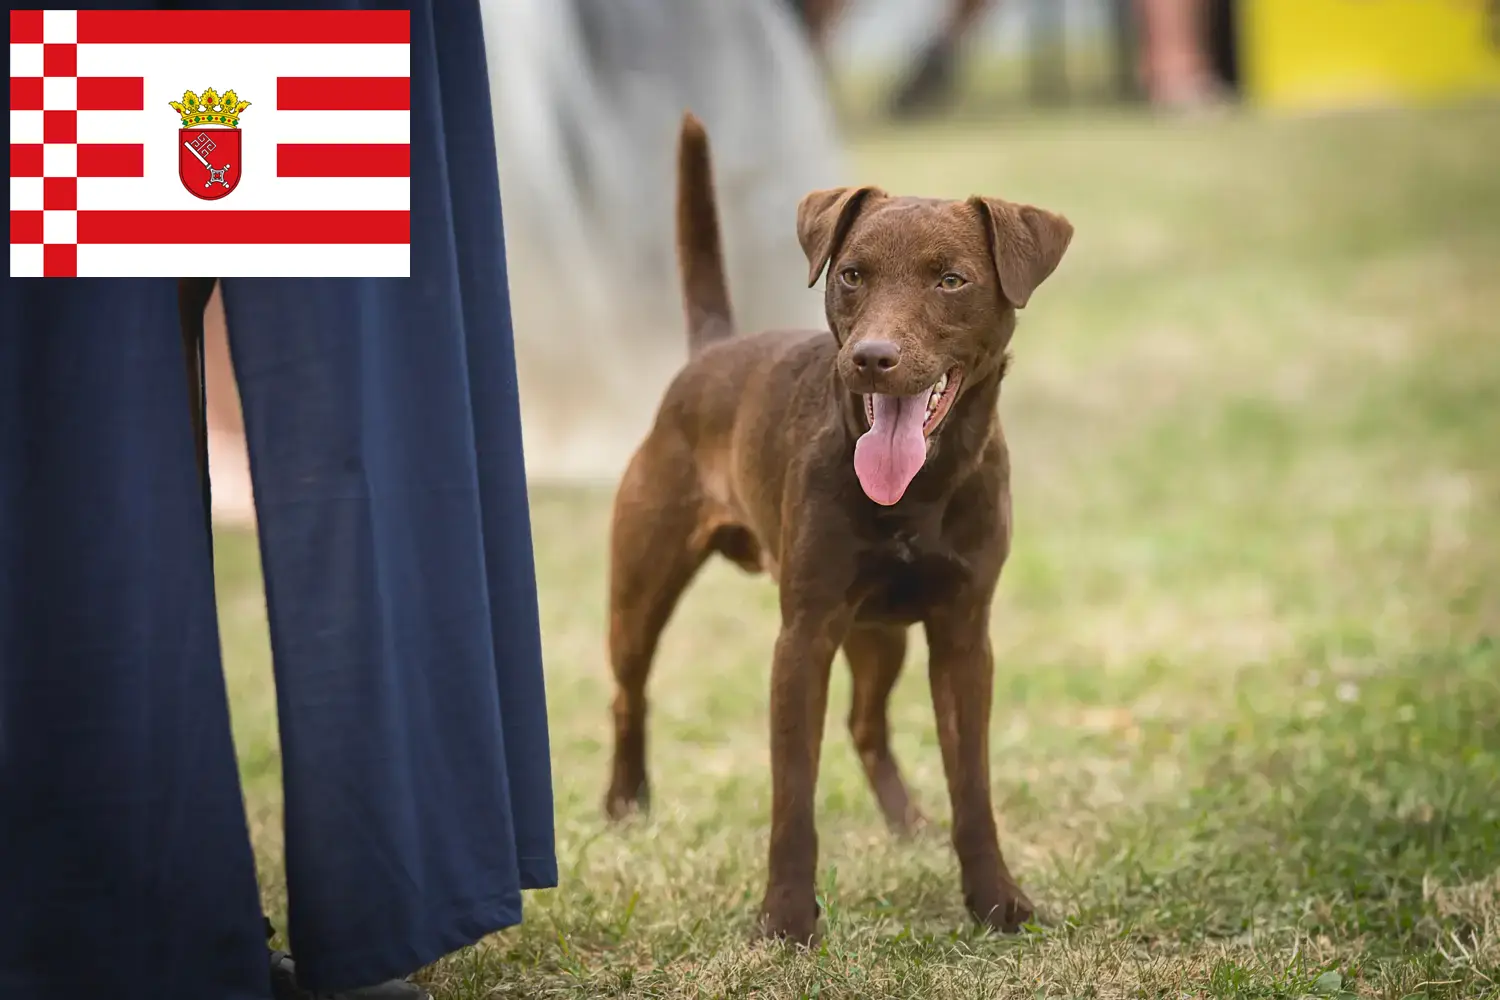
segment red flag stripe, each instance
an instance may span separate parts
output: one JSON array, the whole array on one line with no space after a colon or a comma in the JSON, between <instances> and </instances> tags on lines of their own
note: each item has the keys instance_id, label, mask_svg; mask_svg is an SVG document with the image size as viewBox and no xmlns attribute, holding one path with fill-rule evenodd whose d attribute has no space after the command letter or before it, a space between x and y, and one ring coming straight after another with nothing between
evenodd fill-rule
<instances>
[{"instance_id":1,"label":"red flag stripe","mask_svg":"<svg viewBox=\"0 0 1500 1000\"><path fill-rule=\"evenodd\" d=\"M364 110L410 110L410 81L408 77L277 77L277 110L347 111Z\"/></svg>"},{"instance_id":2,"label":"red flag stripe","mask_svg":"<svg viewBox=\"0 0 1500 1000\"><path fill-rule=\"evenodd\" d=\"M48 43L43 45L43 71L45 77L77 77L77 45L72 43Z\"/></svg>"},{"instance_id":3,"label":"red flag stripe","mask_svg":"<svg viewBox=\"0 0 1500 1000\"><path fill-rule=\"evenodd\" d=\"M43 144L10 144L10 174L11 178L26 177L41 177L43 173Z\"/></svg>"},{"instance_id":4,"label":"red flag stripe","mask_svg":"<svg viewBox=\"0 0 1500 1000\"><path fill-rule=\"evenodd\" d=\"M10 210L10 243L15 244L39 244L43 242L43 226L44 218L42 210Z\"/></svg>"},{"instance_id":5,"label":"red flag stripe","mask_svg":"<svg viewBox=\"0 0 1500 1000\"><path fill-rule=\"evenodd\" d=\"M144 111L143 77L79 77L77 83L77 106L79 111Z\"/></svg>"},{"instance_id":6,"label":"red flag stripe","mask_svg":"<svg viewBox=\"0 0 1500 1000\"><path fill-rule=\"evenodd\" d=\"M143 177L143 144L97 144L83 143L77 145L77 177ZM39 143L28 144L11 144L10 149L10 177L43 177L43 145Z\"/></svg>"},{"instance_id":7,"label":"red flag stripe","mask_svg":"<svg viewBox=\"0 0 1500 1000\"><path fill-rule=\"evenodd\" d=\"M277 144L277 176L282 177L311 177L334 178L363 177L410 177L410 149L409 144Z\"/></svg>"},{"instance_id":8,"label":"red flag stripe","mask_svg":"<svg viewBox=\"0 0 1500 1000\"><path fill-rule=\"evenodd\" d=\"M43 12L39 10L10 10L9 29L9 40L11 44L39 44L43 42Z\"/></svg>"},{"instance_id":9,"label":"red flag stripe","mask_svg":"<svg viewBox=\"0 0 1500 1000\"><path fill-rule=\"evenodd\" d=\"M10 82L10 110L16 111L39 110L43 109L43 77L11 77Z\"/></svg>"},{"instance_id":10,"label":"red flag stripe","mask_svg":"<svg viewBox=\"0 0 1500 1000\"><path fill-rule=\"evenodd\" d=\"M351 210L347 211L301 210L222 211L208 210L156 210L84 211L78 212L77 231L79 244L406 244L410 242L410 212L403 210Z\"/></svg>"},{"instance_id":11,"label":"red flag stripe","mask_svg":"<svg viewBox=\"0 0 1500 1000\"><path fill-rule=\"evenodd\" d=\"M77 210L77 178L73 177L44 178L43 210Z\"/></svg>"},{"instance_id":12,"label":"red flag stripe","mask_svg":"<svg viewBox=\"0 0 1500 1000\"><path fill-rule=\"evenodd\" d=\"M43 246L43 277L77 277L77 246L73 244L49 244Z\"/></svg>"},{"instance_id":13,"label":"red flag stripe","mask_svg":"<svg viewBox=\"0 0 1500 1000\"><path fill-rule=\"evenodd\" d=\"M43 111L43 143L70 144L77 144L77 111Z\"/></svg>"},{"instance_id":14,"label":"red flag stripe","mask_svg":"<svg viewBox=\"0 0 1500 1000\"><path fill-rule=\"evenodd\" d=\"M77 82L77 111L133 111L144 110L143 77L78 77ZM10 82L10 110L43 110L43 77L11 77Z\"/></svg>"},{"instance_id":15,"label":"red flag stripe","mask_svg":"<svg viewBox=\"0 0 1500 1000\"><path fill-rule=\"evenodd\" d=\"M128 11L90 10L77 12L77 40L81 44L410 44L409 12L381 10L294 10L174 11L160 10ZM38 15L36 40L40 41L40 19ZM12 32L14 37L16 18L12 14Z\"/></svg>"}]
</instances>

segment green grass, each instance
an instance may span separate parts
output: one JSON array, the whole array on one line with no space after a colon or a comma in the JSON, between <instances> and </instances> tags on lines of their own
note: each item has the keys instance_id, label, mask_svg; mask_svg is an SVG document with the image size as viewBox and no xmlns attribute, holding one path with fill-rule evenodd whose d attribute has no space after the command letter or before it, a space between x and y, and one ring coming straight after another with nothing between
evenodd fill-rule
<instances>
[{"instance_id":1,"label":"green grass","mask_svg":"<svg viewBox=\"0 0 1500 1000\"><path fill-rule=\"evenodd\" d=\"M608 491L538 485L534 509L553 739L562 887L529 897L525 923L423 973L440 998L576 996L675 997L1500 997L1500 248L1500 110L1473 110L1293 120L1069 117L879 133L858 140L857 175L895 190L957 196L980 190L1065 211L1079 232L1067 260L1025 312L1002 405L1015 465L1016 541L997 604L993 778L1007 856L1050 923L1014 939L983 936L967 923L945 834L947 806L919 643L892 706L898 755L938 830L911 844L888 839L843 728L848 678L837 668L818 801L826 938L812 952L754 944L750 933L763 884L769 803L766 697L776 606L772 586L719 563L706 570L667 633L652 684L653 816L616 830L600 818L609 724L602 596ZM224 533L219 564L226 654L249 806L270 910L282 913L275 719L253 539Z\"/></svg>"}]
</instances>

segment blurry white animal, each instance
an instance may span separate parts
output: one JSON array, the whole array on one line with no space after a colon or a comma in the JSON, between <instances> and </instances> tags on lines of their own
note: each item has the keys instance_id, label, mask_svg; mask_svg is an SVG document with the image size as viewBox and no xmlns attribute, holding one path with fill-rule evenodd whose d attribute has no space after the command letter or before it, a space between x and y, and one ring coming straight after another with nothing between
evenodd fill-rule
<instances>
[{"instance_id":1,"label":"blurry white animal","mask_svg":"<svg viewBox=\"0 0 1500 1000\"><path fill-rule=\"evenodd\" d=\"M823 325L821 295L806 289L806 266L795 236L795 206L805 192L841 182L840 152L824 81L806 36L784 0L481 0L496 128L529 473L544 477L608 477L617 474L665 385L682 360L681 309L672 239L676 132L684 109L696 112L714 138L715 174L736 320L742 328Z\"/></svg>"}]
</instances>

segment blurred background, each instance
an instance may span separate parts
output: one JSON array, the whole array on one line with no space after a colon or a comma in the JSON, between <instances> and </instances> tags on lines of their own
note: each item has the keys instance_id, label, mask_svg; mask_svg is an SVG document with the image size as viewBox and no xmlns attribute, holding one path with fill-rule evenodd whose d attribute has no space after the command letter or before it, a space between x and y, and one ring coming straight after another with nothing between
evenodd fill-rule
<instances>
[{"instance_id":1,"label":"blurred background","mask_svg":"<svg viewBox=\"0 0 1500 1000\"><path fill-rule=\"evenodd\" d=\"M536 479L610 480L644 430L661 390L685 355L670 230L675 126L682 109L691 108L708 122L713 140L737 317L744 328L822 325L820 292L804 290L793 229L795 202L811 188L866 180L886 148L914 154L935 135L968 134L976 144L944 155L980 157L985 142L1039 127L1052 137L1032 162L1066 162L1075 185L1049 190L1058 211L1085 214L1122 181L1106 160L1073 161L1108 134L1161 144L1161 169L1196 173L1191 156L1174 155L1173 146L1224 130L1262 128L1265 143L1277 143L1288 120L1317 116L1298 136L1335 135L1341 117L1360 110L1393 112L1494 100L1500 92L1500 0L713 0L484 0L509 247L511 284L530 472ZM218 302L210 310L210 369L216 506L230 524L254 520L242 436ZM1129 207L1122 201L1081 218L1081 254ZM900 187L931 194L965 196L934 166ZM1385 143L1419 142L1410 117L1395 116L1379 126ZM1011 174L971 171L992 193L1015 198Z\"/></svg>"},{"instance_id":2,"label":"blurred background","mask_svg":"<svg viewBox=\"0 0 1500 1000\"><path fill-rule=\"evenodd\" d=\"M1496 998L1500 967L1500 329L1500 1L1448 0L484 0L545 649L562 887L529 900L525 924L428 973L442 1000L508 996L1223 997ZM735 311L742 328L823 325L794 231L795 206L807 189L859 182L929 196L993 195L1065 213L1077 229L1066 258L1022 314L1000 407L1012 455L1016 537L994 610L993 778L1007 857L1055 925L1016 944L973 937L943 835L899 845L887 837L842 724L848 679L836 666L817 801L828 944L799 957L750 947L770 799L765 684L780 616L774 588L718 562L707 565L664 634L651 687L653 814L640 824L608 829L601 818L609 719L604 587L611 486L687 350L671 241L674 133L686 107L710 127ZM282 924L280 789L274 691L248 479L221 314L210 309L209 384L220 619L242 771L269 915ZM948 809L919 642L891 708L895 748L918 800L941 825Z\"/></svg>"}]
</instances>

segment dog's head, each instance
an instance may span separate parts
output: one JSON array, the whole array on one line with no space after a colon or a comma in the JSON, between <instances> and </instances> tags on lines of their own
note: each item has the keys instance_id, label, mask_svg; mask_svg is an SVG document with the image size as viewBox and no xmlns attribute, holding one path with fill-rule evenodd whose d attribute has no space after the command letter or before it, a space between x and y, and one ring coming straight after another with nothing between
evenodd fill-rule
<instances>
[{"instance_id":1,"label":"dog's head","mask_svg":"<svg viewBox=\"0 0 1500 1000\"><path fill-rule=\"evenodd\" d=\"M1029 206L981 196L959 201L890 196L875 187L818 190L805 196L798 209L798 236L810 263L809 287L828 269L825 302L828 323L839 344L838 374L849 391L862 397L869 430L856 445L855 466L865 493L878 503L896 504L926 458L928 445L963 392L1000 372L1015 325L1015 312L1056 268L1072 237L1072 226L1060 216Z\"/></svg>"}]
</instances>

